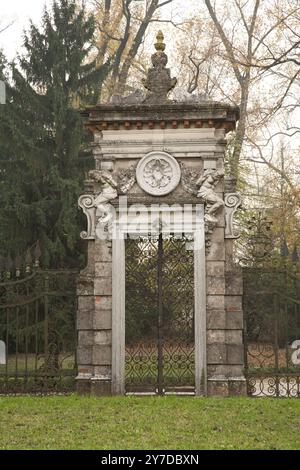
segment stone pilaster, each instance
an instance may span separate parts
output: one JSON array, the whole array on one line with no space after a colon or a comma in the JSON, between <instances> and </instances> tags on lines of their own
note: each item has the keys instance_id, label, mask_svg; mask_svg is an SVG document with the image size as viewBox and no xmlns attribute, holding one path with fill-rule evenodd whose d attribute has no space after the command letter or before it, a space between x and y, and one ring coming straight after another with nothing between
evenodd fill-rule
<instances>
[{"instance_id":1,"label":"stone pilaster","mask_svg":"<svg viewBox=\"0 0 300 470\"><path fill-rule=\"evenodd\" d=\"M80 394L111 395L111 362L112 334L111 330L112 306L112 263L111 242L104 240L89 241L89 253L88 266L80 275L77 288L78 302L77 322L78 338L77 361L78 365L77 390Z\"/></svg>"},{"instance_id":2,"label":"stone pilaster","mask_svg":"<svg viewBox=\"0 0 300 470\"><path fill-rule=\"evenodd\" d=\"M215 396L246 395L246 386L244 376L243 320L242 303L243 286L241 273L234 263L233 258L233 239L225 239L224 228L218 226L212 234L210 251L207 256L206 265L207 307L207 375L208 379L207 390L208 395Z\"/></svg>"}]
</instances>

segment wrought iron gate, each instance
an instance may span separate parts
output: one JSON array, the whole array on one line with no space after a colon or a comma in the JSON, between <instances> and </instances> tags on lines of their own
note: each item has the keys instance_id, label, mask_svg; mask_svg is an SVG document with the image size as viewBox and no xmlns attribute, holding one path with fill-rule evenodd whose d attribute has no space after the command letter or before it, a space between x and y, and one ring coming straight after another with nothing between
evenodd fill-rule
<instances>
[{"instance_id":1,"label":"wrought iron gate","mask_svg":"<svg viewBox=\"0 0 300 470\"><path fill-rule=\"evenodd\" d=\"M12 273L6 270L2 275L2 282L0 282L0 338L2 349L0 364L0 394L21 393L56 393L74 391L76 371L76 324L76 281L77 271L48 271L39 269L37 265L32 269L28 264L24 273L17 267L15 280Z\"/></svg>"},{"instance_id":2,"label":"wrought iron gate","mask_svg":"<svg viewBox=\"0 0 300 470\"><path fill-rule=\"evenodd\" d=\"M174 235L164 239L161 234L158 238L149 238L127 239L126 244L126 365L125 369L126 385L126 392L144 392L160 394L173 393L194 393L194 253L186 238L178 238Z\"/></svg>"}]
</instances>

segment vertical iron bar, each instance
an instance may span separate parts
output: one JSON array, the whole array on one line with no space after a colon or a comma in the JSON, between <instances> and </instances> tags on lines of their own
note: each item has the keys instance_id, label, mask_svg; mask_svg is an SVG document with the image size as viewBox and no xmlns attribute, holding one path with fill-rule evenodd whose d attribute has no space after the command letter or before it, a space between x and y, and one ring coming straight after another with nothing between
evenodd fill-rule
<instances>
[{"instance_id":1,"label":"vertical iron bar","mask_svg":"<svg viewBox=\"0 0 300 470\"><path fill-rule=\"evenodd\" d=\"M244 291L243 300L243 335L244 355L244 365L247 384L247 390L248 388L248 341L247 328L248 324L247 319L247 309L246 305L247 293L245 287L245 276L247 275L245 271L243 273L243 293Z\"/></svg>"},{"instance_id":2,"label":"vertical iron bar","mask_svg":"<svg viewBox=\"0 0 300 470\"><path fill-rule=\"evenodd\" d=\"M9 364L9 343L8 345L9 337L9 308L7 308L6 311L6 367L5 365L6 373L5 388L8 393L9 375L8 377L9 372L8 368Z\"/></svg>"},{"instance_id":3,"label":"vertical iron bar","mask_svg":"<svg viewBox=\"0 0 300 470\"><path fill-rule=\"evenodd\" d=\"M278 375L279 363L279 358L278 335L279 327L278 323L279 317L279 312L280 308L277 294L274 294L274 313L275 317L274 330L274 343L275 365L275 377L276 397L279 397L279 379Z\"/></svg>"},{"instance_id":4,"label":"vertical iron bar","mask_svg":"<svg viewBox=\"0 0 300 470\"><path fill-rule=\"evenodd\" d=\"M35 372L35 383L36 385L37 378L38 360L38 316L39 302L37 299L35 302L35 366L34 364Z\"/></svg>"},{"instance_id":5,"label":"vertical iron bar","mask_svg":"<svg viewBox=\"0 0 300 470\"><path fill-rule=\"evenodd\" d=\"M284 300L284 310L285 320L284 318L285 326L285 346L286 364L287 369L289 366L289 338L289 328L288 309L289 311L288 304L288 300L286 297ZM285 262L285 269L284 273L285 279L285 292L287 295L288 291L288 275L287 266Z\"/></svg>"},{"instance_id":6,"label":"vertical iron bar","mask_svg":"<svg viewBox=\"0 0 300 470\"><path fill-rule=\"evenodd\" d=\"M28 336L29 316L29 304L26 304L25 323L25 386L27 390L28 382ZM29 296L29 288L27 282L26 284L26 293L27 299Z\"/></svg>"},{"instance_id":7,"label":"vertical iron bar","mask_svg":"<svg viewBox=\"0 0 300 470\"><path fill-rule=\"evenodd\" d=\"M47 274L44 279L44 340L45 362L44 374L45 372L44 380L44 382L46 393L48 389L48 378L49 346L48 342L49 328L49 291L49 278Z\"/></svg>"},{"instance_id":8,"label":"vertical iron bar","mask_svg":"<svg viewBox=\"0 0 300 470\"><path fill-rule=\"evenodd\" d=\"M18 383L18 358L19 340L19 307L17 307L16 312L16 345L15 364L15 377L16 387Z\"/></svg>"},{"instance_id":9,"label":"vertical iron bar","mask_svg":"<svg viewBox=\"0 0 300 470\"><path fill-rule=\"evenodd\" d=\"M158 385L158 394L161 395L163 394L163 238L161 232L158 241L158 274L157 278L158 286Z\"/></svg>"}]
</instances>

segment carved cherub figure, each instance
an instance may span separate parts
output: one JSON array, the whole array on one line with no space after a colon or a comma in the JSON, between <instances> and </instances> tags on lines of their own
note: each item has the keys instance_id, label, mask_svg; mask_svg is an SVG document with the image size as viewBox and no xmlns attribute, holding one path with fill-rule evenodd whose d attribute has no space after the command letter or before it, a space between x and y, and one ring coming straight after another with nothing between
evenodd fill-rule
<instances>
[{"instance_id":1,"label":"carved cherub figure","mask_svg":"<svg viewBox=\"0 0 300 470\"><path fill-rule=\"evenodd\" d=\"M224 206L224 202L222 198L216 194L214 190L216 186L220 179L224 177L224 170L218 170L206 169L198 180L196 184L199 189L196 196L203 199L207 205L206 210L205 221L213 224L217 223L216 213Z\"/></svg>"},{"instance_id":2,"label":"carved cherub figure","mask_svg":"<svg viewBox=\"0 0 300 470\"><path fill-rule=\"evenodd\" d=\"M89 172L89 177L93 180L101 184L101 191L99 195L95 199L94 206L97 207L100 205L105 204L112 200L117 198L118 194L117 190L118 184L115 180L113 176L111 171L107 170L93 170Z\"/></svg>"}]
</instances>

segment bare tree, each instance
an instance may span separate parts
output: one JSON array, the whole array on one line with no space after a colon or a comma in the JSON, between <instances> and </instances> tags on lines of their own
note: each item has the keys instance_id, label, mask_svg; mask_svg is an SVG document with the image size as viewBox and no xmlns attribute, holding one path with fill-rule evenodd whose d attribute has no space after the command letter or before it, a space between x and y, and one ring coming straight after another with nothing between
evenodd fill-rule
<instances>
[{"instance_id":1,"label":"bare tree","mask_svg":"<svg viewBox=\"0 0 300 470\"><path fill-rule=\"evenodd\" d=\"M14 21L10 21L10 22L3 26L1 26L1 20L0 23L0 33L4 32L5 31L13 25Z\"/></svg>"},{"instance_id":2,"label":"bare tree","mask_svg":"<svg viewBox=\"0 0 300 470\"><path fill-rule=\"evenodd\" d=\"M207 8L226 51L227 57L232 67L235 77L239 84L241 93L240 100L240 119L237 126L234 144L230 158L229 165L230 173L233 179L237 180L239 172L239 164L243 142L245 137L248 102L249 98L249 91L251 80L251 68L248 66L244 67L240 66L233 42L228 37L217 15L215 7L213 7L210 0L204 0ZM245 35L247 43L246 46L246 63L249 64L252 62L255 52L253 47L254 35L258 12L260 4L260 0L255 1L249 20L245 15L239 1L235 0L235 3L240 13L246 34Z\"/></svg>"}]
</instances>

